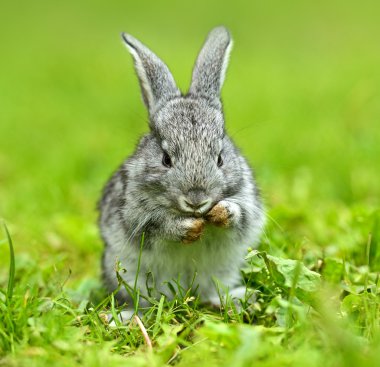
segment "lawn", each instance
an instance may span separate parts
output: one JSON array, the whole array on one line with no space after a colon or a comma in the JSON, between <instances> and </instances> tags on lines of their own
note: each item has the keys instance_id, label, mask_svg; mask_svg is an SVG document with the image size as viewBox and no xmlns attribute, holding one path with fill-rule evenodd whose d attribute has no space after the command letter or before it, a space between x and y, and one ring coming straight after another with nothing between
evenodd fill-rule
<instances>
[{"instance_id":1,"label":"lawn","mask_svg":"<svg viewBox=\"0 0 380 367\"><path fill-rule=\"evenodd\" d=\"M250 1L136 1L89 2L83 1L8 2L0 7L0 216L9 232L0 225L0 366L179 366L376 366L380 358L380 173L380 74L379 21L380 3L373 1ZM119 36L125 30L143 41L167 63L183 91L188 88L192 65L207 32L218 23L230 28L235 43L223 92L227 130L255 169L269 217L258 251L248 251L243 276L255 295L241 305L241 313L229 302L219 311L208 309L184 290L174 300L158 299L139 316L152 343L151 349L138 323L110 325L106 316L120 311L103 290L100 279L101 240L98 233L96 203L105 182L147 129L147 117L130 57Z\"/></svg>"}]
</instances>

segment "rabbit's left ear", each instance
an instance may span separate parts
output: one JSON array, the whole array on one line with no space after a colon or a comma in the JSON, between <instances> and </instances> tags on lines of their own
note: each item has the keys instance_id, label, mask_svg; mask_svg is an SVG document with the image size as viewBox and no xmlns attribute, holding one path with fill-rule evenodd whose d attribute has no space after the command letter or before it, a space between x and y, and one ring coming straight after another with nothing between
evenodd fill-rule
<instances>
[{"instance_id":1,"label":"rabbit's left ear","mask_svg":"<svg viewBox=\"0 0 380 367\"><path fill-rule=\"evenodd\" d=\"M158 57L149 49L139 41L129 34L123 33L122 37L134 59L135 68L139 79L143 99L148 109L150 114L153 114L158 104L163 101L166 101L181 94L170 71L163 61Z\"/></svg>"},{"instance_id":2,"label":"rabbit's left ear","mask_svg":"<svg viewBox=\"0 0 380 367\"><path fill-rule=\"evenodd\" d=\"M233 44L231 37L228 31L225 27L217 27L210 32L199 54L193 70L191 86L190 85L189 94L201 96L210 99L220 98L220 93L224 80L230 52Z\"/></svg>"}]
</instances>

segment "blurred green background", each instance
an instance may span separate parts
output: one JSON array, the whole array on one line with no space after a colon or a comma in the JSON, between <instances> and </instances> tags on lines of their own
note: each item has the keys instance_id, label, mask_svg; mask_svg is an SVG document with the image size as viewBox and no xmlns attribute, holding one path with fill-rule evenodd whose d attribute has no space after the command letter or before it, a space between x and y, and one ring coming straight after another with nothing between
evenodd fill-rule
<instances>
[{"instance_id":1,"label":"blurred green background","mask_svg":"<svg viewBox=\"0 0 380 367\"><path fill-rule=\"evenodd\" d=\"M380 124L380 2L376 1L210 1L81 1L18 1L2 3L0 14L0 217L4 218L13 235L19 262L26 261L71 265L74 280L85 275L96 276L102 247L96 228L96 203L103 185L125 156L132 152L139 136L147 130L147 115L140 97L140 92L130 56L121 42L120 33L125 30L144 42L166 62L183 90L188 88L193 63L208 31L216 25L224 24L231 30L235 43L223 93L228 131L253 165L269 211L286 233L288 225L281 222L281 210L300 212L313 218L328 216L332 209L337 217L333 222L338 223L348 208L363 208L368 213L379 206ZM333 238L345 240L342 229L320 232L315 221L313 226L289 227L296 242L306 237L318 245L324 245ZM0 275L4 275L8 258L2 255L0 261ZM2 254L8 251L3 242L0 246Z\"/></svg>"}]
</instances>

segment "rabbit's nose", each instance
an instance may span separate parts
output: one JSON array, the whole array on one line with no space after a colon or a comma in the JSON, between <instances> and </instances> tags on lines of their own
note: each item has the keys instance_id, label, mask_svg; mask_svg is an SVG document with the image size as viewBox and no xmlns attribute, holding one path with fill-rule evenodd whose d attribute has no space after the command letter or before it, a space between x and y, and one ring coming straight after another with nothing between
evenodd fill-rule
<instances>
[{"instance_id":1,"label":"rabbit's nose","mask_svg":"<svg viewBox=\"0 0 380 367\"><path fill-rule=\"evenodd\" d=\"M181 209L185 212L194 212L200 214L207 212L210 208L212 203L212 199L205 194L202 190L190 190L186 196L181 196L179 199L179 204Z\"/></svg>"},{"instance_id":2,"label":"rabbit's nose","mask_svg":"<svg viewBox=\"0 0 380 367\"><path fill-rule=\"evenodd\" d=\"M200 209L204 206L208 204L209 203L209 199L207 199L201 202L196 202L194 203L187 199L184 199L185 204L189 207L195 210Z\"/></svg>"}]
</instances>

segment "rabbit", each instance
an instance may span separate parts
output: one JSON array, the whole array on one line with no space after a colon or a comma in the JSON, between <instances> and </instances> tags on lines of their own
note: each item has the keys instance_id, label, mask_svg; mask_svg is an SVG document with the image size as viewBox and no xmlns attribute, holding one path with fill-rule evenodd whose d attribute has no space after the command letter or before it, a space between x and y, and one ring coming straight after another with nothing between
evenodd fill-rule
<instances>
[{"instance_id":1,"label":"rabbit","mask_svg":"<svg viewBox=\"0 0 380 367\"><path fill-rule=\"evenodd\" d=\"M150 132L141 138L133 154L125 160L106 185L99 203L99 227L105 246L102 262L103 280L109 292L113 292L119 286L115 269L117 264L126 271L119 273L125 283L132 288L136 285L142 296L158 297L162 294L172 297L168 283L176 284L183 289L192 289L202 303L221 306L221 294L242 298L245 291L242 281L240 271L247 248L257 245L265 220L265 215L261 198L250 166L226 133L220 93L225 77L232 41L229 31L220 25L209 33L193 68L191 85L187 94L182 94L178 88L169 69L153 52L131 35L123 33L122 38L133 58L142 93L142 97L148 111ZM132 300L123 286L115 296L119 302L131 307ZM149 279L155 284L149 287Z\"/></svg>"}]
</instances>

